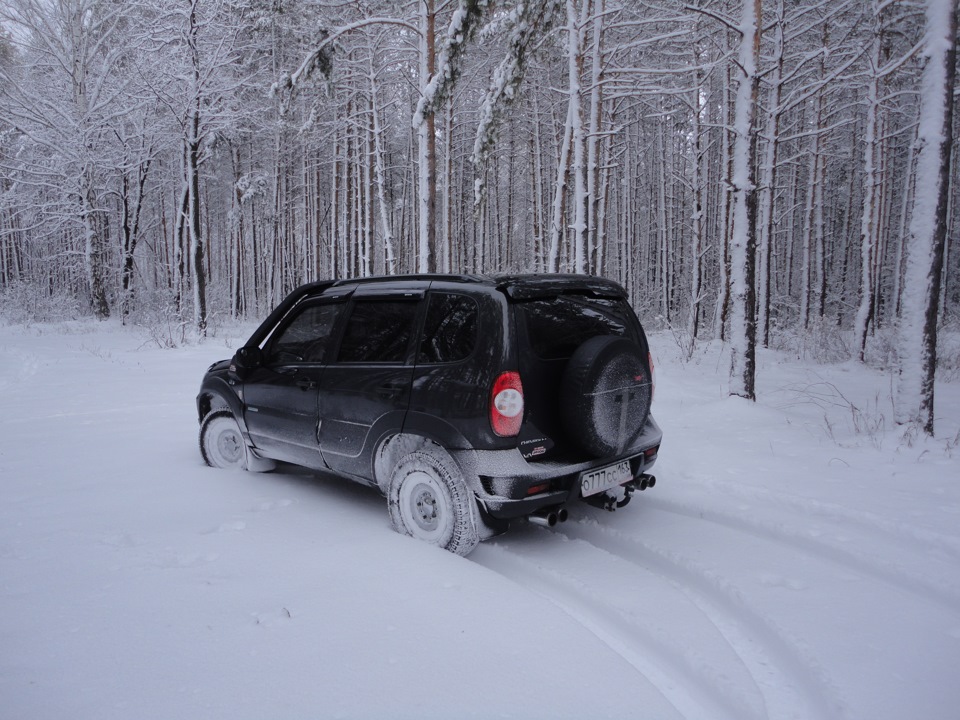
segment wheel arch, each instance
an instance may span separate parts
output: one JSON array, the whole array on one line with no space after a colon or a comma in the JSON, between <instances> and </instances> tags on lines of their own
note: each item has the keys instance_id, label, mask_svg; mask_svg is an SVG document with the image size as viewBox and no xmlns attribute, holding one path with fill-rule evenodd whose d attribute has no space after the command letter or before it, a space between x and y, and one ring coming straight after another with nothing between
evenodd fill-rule
<instances>
[{"instance_id":1,"label":"wheel arch","mask_svg":"<svg viewBox=\"0 0 960 720\"><path fill-rule=\"evenodd\" d=\"M198 420L202 423L203 419L211 412L222 409L231 411L243 430L246 431L242 410L242 404L239 398L231 387L221 379L217 378L204 383L197 397Z\"/></svg>"},{"instance_id":2,"label":"wheel arch","mask_svg":"<svg viewBox=\"0 0 960 720\"><path fill-rule=\"evenodd\" d=\"M374 476L377 486L383 494L387 495L392 472L401 458L415 451L429 448L431 452L443 454L460 472L469 489L476 495L479 485L479 481L469 464L462 461L464 453L459 451L453 452L437 439L418 433L403 432L386 437L381 441L374 454Z\"/></svg>"}]
</instances>

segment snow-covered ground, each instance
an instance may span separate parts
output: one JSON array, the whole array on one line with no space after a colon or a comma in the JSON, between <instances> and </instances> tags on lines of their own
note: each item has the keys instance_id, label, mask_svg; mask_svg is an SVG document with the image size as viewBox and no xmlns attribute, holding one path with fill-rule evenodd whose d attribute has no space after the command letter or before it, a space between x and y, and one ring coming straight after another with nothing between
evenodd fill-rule
<instances>
[{"instance_id":1,"label":"snow-covered ground","mask_svg":"<svg viewBox=\"0 0 960 720\"><path fill-rule=\"evenodd\" d=\"M371 489L290 468L264 475L208 469L197 452L194 395L208 362L230 355L241 331L178 350L160 349L144 335L112 323L0 327L0 716L5 720L225 718L552 718L948 720L960 718L960 383L938 385L938 439L910 442L891 426L890 377L854 364L818 365L766 351L759 356L757 404L726 396L726 361L719 346L704 348L685 364L669 335L654 336L659 371L655 413L665 432L655 487L615 514L578 506L558 531L522 524L463 559L391 532L384 500Z\"/></svg>"}]
</instances>

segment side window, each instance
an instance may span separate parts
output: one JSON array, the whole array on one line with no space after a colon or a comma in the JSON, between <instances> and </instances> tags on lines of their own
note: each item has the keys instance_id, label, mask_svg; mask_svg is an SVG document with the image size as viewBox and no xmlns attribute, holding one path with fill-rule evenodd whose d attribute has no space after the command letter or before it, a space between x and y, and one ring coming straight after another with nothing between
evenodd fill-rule
<instances>
[{"instance_id":1,"label":"side window","mask_svg":"<svg viewBox=\"0 0 960 720\"><path fill-rule=\"evenodd\" d=\"M322 362L327 345L342 304L315 304L305 307L271 342L269 348L268 362Z\"/></svg>"},{"instance_id":2,"label":"side window","mask_svg":"<svg viewBox=\"0 0 960 720\"><path fill-rule=\"evenodd\" d=\"M441 363L454 362L465 359L473 353L477 343L479 310L475 299L462 295L442 293L433 293L430 297L421 343L417 359L417 363Z\"/></svg>"},{"instance_id":3,"label":"side window","mask_svg":"<svg viewBox=\"0 0 960 720\"><path fill-rule=\"evenodd\" d=\"M348 322L341 344L337 360L342 363L360 362L365 363L403 363L406 359L407 350L413 333L414 322L419 304L415 301L369 299L357 301Z\"/></svg>"}]
</instances>

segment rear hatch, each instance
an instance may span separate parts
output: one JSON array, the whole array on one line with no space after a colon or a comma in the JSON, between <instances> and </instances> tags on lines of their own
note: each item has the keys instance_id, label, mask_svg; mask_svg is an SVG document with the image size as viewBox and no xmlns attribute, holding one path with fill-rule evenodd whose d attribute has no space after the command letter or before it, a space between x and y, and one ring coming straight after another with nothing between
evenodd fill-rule
<instances>
[{"instance_id":1,"label":"rear hatch","mask_svg":"<svg viewBox=\"0 0 960 720\"><path fill-rule=\"evenodd\" d=\"M576 448L576 443L570 441L562 421L562 379L569 360L576 350L586 341L597 336L614 336L627 338L638 345L646 358L647 346L642 329L619 286L599 280L579 284L568 279L554 285L543 284L535 287L514 286L508 294L517 332L519 363L526 409L524 425L518 438L522 454L529 460L561 460L567 462L581 462L591 459L588 454Z\"/></svg>"}]
</instances>

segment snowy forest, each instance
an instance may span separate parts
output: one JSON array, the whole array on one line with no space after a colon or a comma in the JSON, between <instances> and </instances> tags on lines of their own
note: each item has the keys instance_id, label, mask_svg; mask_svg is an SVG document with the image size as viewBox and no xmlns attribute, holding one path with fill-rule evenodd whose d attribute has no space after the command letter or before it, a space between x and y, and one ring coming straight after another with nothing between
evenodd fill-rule
<instances>
[{"instance_id":1,"label":"snowy forest","mask_svg":"<svg viewBox=\"0 0 960 720\"><path fill-rule=\"evenodd\" d=\"M648 329L669 329L690 349L699 340L723 338L733 347L734 392L751 398L754 347L806 344L841 358L902 365L912 403L911 417L931 426L937 330L960 325L960 184L957 180L956 3L952 0L416 0L353 2L329 0L0 0L0 300L8 318L39 319L85 315L202 334L221 318L260 318L296 285L321 278L416 272L589 272L620 280Z\"/></svg>"}]
</instances>

